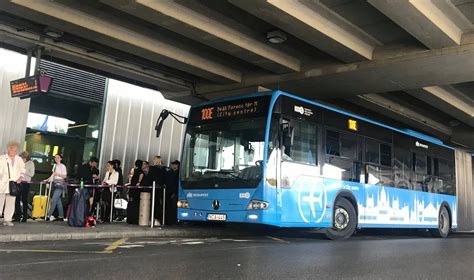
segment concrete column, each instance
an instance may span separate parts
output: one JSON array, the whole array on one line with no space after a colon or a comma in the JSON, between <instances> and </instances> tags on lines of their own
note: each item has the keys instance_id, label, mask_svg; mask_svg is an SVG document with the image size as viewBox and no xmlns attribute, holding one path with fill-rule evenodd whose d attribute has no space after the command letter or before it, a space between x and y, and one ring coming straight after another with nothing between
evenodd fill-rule
<instances>
[{"instance_id":1,"label":"concrete column","mask_svg":"<svg viewBox=\"0 0 474 280\"><path fill-rule=\"evenodd\" d=\"M25 139L26 128L30 102L29 99L20 100L19 98L11 98L10 81L24 77L27 57L24 55L3 49L0 48L0 154L5 151L7 142L12 141L18 141L22 147Z\"/></svg>"},{"instance_id":2,"label":"concrete column","mask_svg":"<svg viewBox=\"0 0 474 280\"><path fill-rule=\"evenodd\" d=\"M474 230L474 192L473 179L472 158L470 154L460 149L456 149L455 153L456 169L456 186L458 201L457 211L458 213L458 231L470 231Z\"/></svg>"}]
</instances>

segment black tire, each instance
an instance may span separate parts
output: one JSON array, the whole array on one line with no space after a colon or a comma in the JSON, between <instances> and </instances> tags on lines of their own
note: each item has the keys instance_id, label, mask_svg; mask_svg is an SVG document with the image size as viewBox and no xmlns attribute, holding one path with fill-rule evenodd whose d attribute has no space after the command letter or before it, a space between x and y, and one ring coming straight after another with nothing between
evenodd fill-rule
<instances>
[{"instance_id":1,"label":"black tire","mask_svg":"<svg viewBox=\"0 0 474 280\"><path fill-rule=\"evenodd\" d=\"M325 233L326 237L332 240L344 240L350 238L354 233L356 229L357 223L357 216L356 211L354 207L350 201L345 198L339 198L335 204L333 215L333 227L326 229Z\"/></svg>"},{"instance_id":2,"label":"black tire","mask_svg":"<svg viewBox=\"0 0 474 280\"><path fill-rule=\"evenodd\" d=\"M451 230L451 219L448 211L446 207L444 205L440 210L438 220L438 228L436 229L431 229L431 234L435 237L442 238L446 238L449 234Z\"/></svg>"}]
</instances>

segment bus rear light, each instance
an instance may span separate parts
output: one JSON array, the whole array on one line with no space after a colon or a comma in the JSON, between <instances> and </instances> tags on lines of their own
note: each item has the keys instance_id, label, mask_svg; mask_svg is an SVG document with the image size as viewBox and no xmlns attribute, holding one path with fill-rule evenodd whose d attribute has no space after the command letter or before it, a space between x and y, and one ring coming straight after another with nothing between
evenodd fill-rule
<instances>
[{"instance_id":1,"label":"bus rear light","mask_svg":"<svg viewBox=\"0 0 474 280\"><path fill-rule=\"evenodd\" d=\"M269 203L264 201L255 200L251 200L247 208L247 210L263 210L268 208Z\"/></svg>"},{"instance_id":2,"label":"bus rear light","mask_svg":"<svg viewBox=\"0 0 474 280\"><path fill-rule=\"evenodd\" d=\"M189 208L189 204L188 201L184 200L179 200L177 203L177 207L180 208Z\"/></svg>"}]
</instances>

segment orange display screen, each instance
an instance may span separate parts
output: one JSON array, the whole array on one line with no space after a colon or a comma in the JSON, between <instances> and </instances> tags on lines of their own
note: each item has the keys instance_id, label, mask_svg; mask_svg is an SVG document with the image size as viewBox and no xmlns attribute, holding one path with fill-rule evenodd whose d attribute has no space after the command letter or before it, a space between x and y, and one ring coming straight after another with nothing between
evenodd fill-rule
<instances>
[{"instance_id":1,"label":"orange display screen","mask_svg":"<svg viewBox=\"0 0 474 280\"><path fill-rule=\"evenodd\" d=\"M10 82L11 90L11 96L14 97L23 97L30 96L31 94L39 92L39 85L38 80L36 76L32 76L30 77L24 78L13 81Z\"/></svg>"}]
</instances>

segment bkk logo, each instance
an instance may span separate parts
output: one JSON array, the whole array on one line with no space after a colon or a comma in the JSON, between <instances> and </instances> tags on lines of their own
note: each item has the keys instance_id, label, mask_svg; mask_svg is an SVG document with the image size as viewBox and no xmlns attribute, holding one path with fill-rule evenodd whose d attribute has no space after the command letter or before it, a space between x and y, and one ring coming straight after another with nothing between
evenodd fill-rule
<instances>
[{"instance_id":1,"label":"bkk logo","mask_svg":"<svg viewBox=\"0 0 474 280\"><path fill-rule=\"evenodd\" d=\"M327 197L327 193L325 188L323 184L318 184L311 186L309 190L301 186L298 191L298 204L299 212L301 217L305 223L318 223L322 221L324 217L326 211Z\"/></svg>"}]
</instances>

